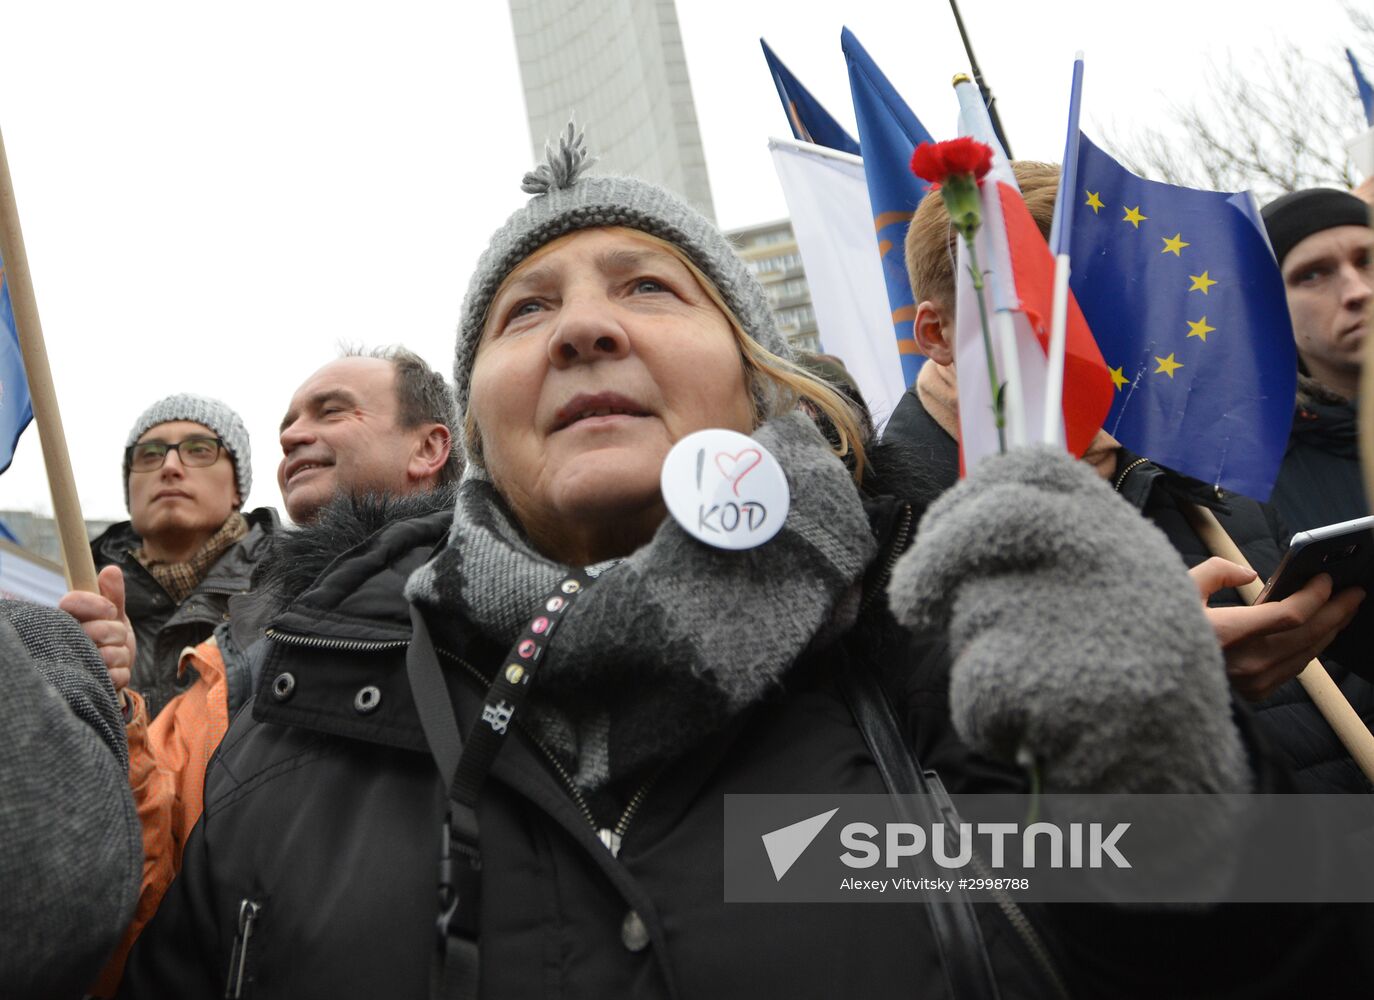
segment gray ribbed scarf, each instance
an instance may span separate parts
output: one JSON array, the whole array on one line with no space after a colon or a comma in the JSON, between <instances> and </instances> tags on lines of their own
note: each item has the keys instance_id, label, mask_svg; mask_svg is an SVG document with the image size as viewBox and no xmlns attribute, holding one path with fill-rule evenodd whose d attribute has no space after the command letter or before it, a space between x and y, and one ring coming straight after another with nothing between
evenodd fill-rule
<instances>
[{"instance_id":1,"label":"gray ribbed scarf","mask_svg":"<svg viewBox=\"0 0 1374 1000\"><path fill-rule=\"evenodd\" d=\"M746 551L723 551L696 541L668 516L649 543L624 560L604 566L598 579L572 608L544 656L527 714L541 743L565 761L578 784L590 790L659 765L717 729L776 686L807 645L842 632L856 617L860 576L877 549L852 478L808 418L794 412L765 423L752 436L780 462L791 488L791 506L782 531L766 544ZM490 482L470 473L459 488L453 528L446 549L411 576L406 592L442 633L442 622L456 615L475 624L500 645L512 644L566 570L533 550Z\"/></svg>"}]
</instances>

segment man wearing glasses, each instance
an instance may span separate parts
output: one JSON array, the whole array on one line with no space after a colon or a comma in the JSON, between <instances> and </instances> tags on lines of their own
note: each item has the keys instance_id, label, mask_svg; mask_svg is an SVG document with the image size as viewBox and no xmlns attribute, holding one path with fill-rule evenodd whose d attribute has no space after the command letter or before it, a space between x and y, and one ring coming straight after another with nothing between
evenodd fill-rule
<instances>
[{"instance_id":1,"label":"man wearing glasses","mask_svg":"<svg viewBox=\"0 0 1374 1000\"><path fill-rule=\"evenodd\" d=\"M131 520L113 525L92 543L96 566L102 568L102 591L110 597L115 567L122 571L124 610L135 637L136 659L132 664L107 664L113 671L132 668L130 686L144 697L151 718L194 677L176 675L181 651L208 638L216 625L226 618L230 596L248 592L253 568L266 553L270 534L278 524L275 510L263 507L245 516L240 512L251 485L249 436L239 415L221 401L180 393L157 401L138 418L128 437L123 464L125 491ZM113 631L125 627L113 620L100 625Z\"/></svg>"}]
</instances>

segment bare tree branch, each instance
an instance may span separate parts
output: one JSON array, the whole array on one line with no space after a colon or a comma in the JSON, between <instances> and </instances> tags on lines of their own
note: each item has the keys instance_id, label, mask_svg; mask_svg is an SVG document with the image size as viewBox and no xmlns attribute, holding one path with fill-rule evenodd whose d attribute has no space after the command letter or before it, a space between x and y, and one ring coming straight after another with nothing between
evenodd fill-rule
<instances>
[{"instance_id":1,"label":"bare tree branch","mask_svg":"<svg viewBox=\"0 0 1374 1000\"><path fill-rule=\"evenodd\" d=\"M1336 51L1318 59L1291 43L1276 51L1210 65L1200 95L1186 103L1170 105L1174 129L1132 127L1128 133L1113 125L1106 130L1105 144L1135 173L1168 182L1224 190L1253 189L1263 201L1285 192L1313 186L1353 187L1358 181L1346 151L1347 140L1365 129L1354 81L1342 52ZM1347 4L1346 11L1352 26L1352 47L1374 51L1374 16Z\"/></svg>"}]
</instances>

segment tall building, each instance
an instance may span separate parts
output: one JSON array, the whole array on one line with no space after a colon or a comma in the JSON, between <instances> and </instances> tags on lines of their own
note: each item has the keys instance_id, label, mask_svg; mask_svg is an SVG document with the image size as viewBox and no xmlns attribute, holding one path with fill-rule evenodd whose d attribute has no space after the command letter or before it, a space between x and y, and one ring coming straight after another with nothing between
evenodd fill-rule
<instances>
[{"instance_id":1,"label":"tall building","mask_svg":"<svg viewBox=\"0 0 1374 1000\"><path fill-rule=\"evenodd\" d=\"M542 159L545 140L560 134L572 112L588 129L587 144L603 174L627 174L650 180L676 192L714 221L715 215L680 33L673 0L509 0L535 160Z\"/></svg>"},{"instance_id":2,"label":"tall building","mask_svg":"<svg viewBox=\"0 0 1374 1000\"><path fill-rule=\"evenodd\" d=\"M727 235L736 245L742 258L763 286L767 294L780 330L796 349L814 352L821 350L814 310L797 243L789 219L731 230Z\"/></svg>"}]
</instances>

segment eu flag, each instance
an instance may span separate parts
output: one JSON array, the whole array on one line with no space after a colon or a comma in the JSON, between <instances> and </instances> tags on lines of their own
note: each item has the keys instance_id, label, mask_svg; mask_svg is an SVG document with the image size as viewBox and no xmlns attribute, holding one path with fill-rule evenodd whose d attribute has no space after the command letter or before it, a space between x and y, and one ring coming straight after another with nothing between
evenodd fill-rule
<instances>
[{"instance_id":1,"label":"eu flag","mask_svg":"<svg viewBox=\"0 0 1374 1000\"><path fill-rule=\"evenodd\" d=\"M1296 389L1296 353L1280 271L1249 196L1189 189L1136 177L1081 136L1071 250L1071 285L1111 373L1116 395L1103 428L1125 446L1179 472L1262 501L1268 498L1286 447Z\"/></svg>"},{"instance_id":2,"label":"eu flag","mask_svg":"<svg viewBox=\"0 0 1374 1000\"><path fill-rule=\"evenodd\" d=\"M11 300L8 277L0 260L0 472L7 470L11 463L18 439L31 421L33 413Z\"/></svg>"},{"instance_id":3,"label":"eu flag","mask_svg":"<svg viewBox=\"0 0 1374 1000\"><path fill-rule=\"evenodd\" d=\"M794 139L835 149L855 155L861 155L859 145L784 65L762 37L760 42L771 74L791 126Z\"/></svg>"},{"instance_id":4,"label":"eu flag","mask_svg":"<svg viewBox=\"0 0 1374 1000\"><path fill-rule=\"evenodd\" d=\"M904 244L909 222L927 189L926 183L913 175L908 167L916 145L933 139L847 27L840 36L848 67L852 98L864 155L864 167L894 330L906 385L911 386L923 360L913 336L915 304L905 265Z\"/></svg>"},{"instance_id":5,"label":"eu flag","mask_svg":"<svg viewBox=\"0 0 1374 1000\"><path fill-rule=\"evenodd\" d=\"M1351 51L1347 47L1345 51L1353 73L1359 97L1362 104L1367 125L1374 127L1374 89L1363 73L1360 65Z\"/></svg>"}]
</instances>

